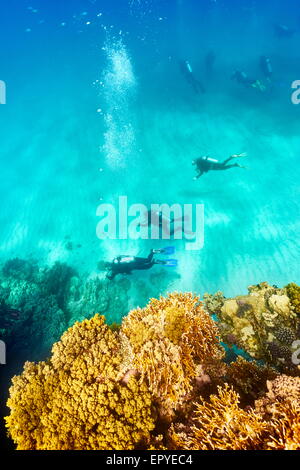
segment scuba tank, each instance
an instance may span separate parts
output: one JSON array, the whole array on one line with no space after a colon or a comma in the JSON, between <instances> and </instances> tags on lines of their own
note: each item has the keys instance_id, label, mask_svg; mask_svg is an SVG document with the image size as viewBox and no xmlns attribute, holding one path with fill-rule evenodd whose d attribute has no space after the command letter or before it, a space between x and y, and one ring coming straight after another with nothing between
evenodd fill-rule
<instances>
[{"instance_id":1,"label":"scuba tank","mask_svg":"<svg viewBox=\"0 0 300 470\"><path fill-rule=\"evenodd\" d=\"M262 56L260 60L260 66L262 71L266 78L271 79L273 72L273 71L270 59L268 57L264 56Z\"/></svg>"},{"instance_id":2,"label":"scuba tank","mask_svg":"<svg viewBox=\"0 0 300 470\"><path fill-rule=\"evenodd\" d=\"M189 62L187 61L185 61L185 63L187 70L189 73L193 73L192 67L191 66Z\"/></svg>"},{"instance_id":3,"label":"scuba tank","mask_svg":"<svg viewBox=\"0 0 300 470\"><path fill-rule=\"evenodd\" d=\"M122 256L124 255L120 256L114 259L113 262L115 264L125 263L129 263L133 261L134 261L135 258L131 256L124 256L126 255Z\"/></svg>"}]
</instances>

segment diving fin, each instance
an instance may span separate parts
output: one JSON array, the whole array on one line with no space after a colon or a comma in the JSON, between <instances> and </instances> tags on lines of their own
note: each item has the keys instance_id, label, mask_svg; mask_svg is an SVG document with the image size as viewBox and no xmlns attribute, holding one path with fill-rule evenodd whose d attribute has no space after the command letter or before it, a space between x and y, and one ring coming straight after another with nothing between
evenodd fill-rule
<instances>
[{"instance_id":1,"label":"diving fin","mask_svg":"<svg viewBox=\"0 0 300 470\"><path fill-rule=\"evenodd\" d=\"M177 267L178 265L178 260L174 259L168 259L167 261L166 259L164 265L168 267Z\"/></svg>"},{"instance_id":2,"label":"diving fin","mask_svg":"<svg viewBox=\"0 0 300 470\"><path fill-rule=\"evenodd\" d=\"M160 250L158 250L160 254L169 255L171 255L175 253L175 247L173 246L168 246L170 247L166 247Z\"/></svg>"}]
</instances>

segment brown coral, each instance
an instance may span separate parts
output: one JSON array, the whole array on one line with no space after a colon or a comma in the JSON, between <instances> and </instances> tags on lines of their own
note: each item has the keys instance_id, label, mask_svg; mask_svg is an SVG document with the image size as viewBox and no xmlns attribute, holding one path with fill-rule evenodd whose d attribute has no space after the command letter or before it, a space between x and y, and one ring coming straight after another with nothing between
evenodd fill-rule
<instances>
[{"instance_id":1,"label":"brown coral","mask_svg":"<svg viewBox=\"0 0 300 470\"><path fill-rule=\"evenodd\" d=\"M255 362L246 361L245 359L239 356L237 360L229 365L226 374L226 380L233 386L234 390L238 392L244 404L247 405L252 404L253 401L263 394L267 392L267 382L275 379L278 374L274 369L266 366L259 365Z\"/></svg>"}]
</instances>

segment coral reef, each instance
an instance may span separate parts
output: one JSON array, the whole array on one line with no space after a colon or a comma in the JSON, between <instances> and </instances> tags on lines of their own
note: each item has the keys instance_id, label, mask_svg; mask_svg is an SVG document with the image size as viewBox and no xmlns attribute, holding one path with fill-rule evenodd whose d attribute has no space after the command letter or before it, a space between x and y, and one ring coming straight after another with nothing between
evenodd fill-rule
<instances>
[{"instance_id":1,"label":"coral reef","mask_svg":"<svg viewBox=\"0 0 300 470\"><path fill-rule=\"evenodd\" d=\"M84 283L78 276L74 276L71 280L67 303L67 309L70 313L69 324L70 327L76 321L86 318L90 318L96 313L105 314L107 321L112 323L128 313L128 292L130 288L130 281L126 278L116 279L113 283L99 278L89 279ZM113 316L117 314L117 317Z\"/></svg>"},{"instance_id":2,"label":"coral reef","mask_svg":"<svg viewBox=\"0 0 300 470\"><path fill-rule=\"evenodd\" d=\"M25 260L18 258L7 260L4 264L2 268L2 274L6 277L11 277L16 279L23 280L32 281L38 270L37 265L35 261Z\"/></svg>"},{"instance_id":3,"label":"coral reef","mask_svg":"<svg viewBox=\"0 0 300 470\"><path fill-rule=\"evenodd\" d=\"M73 449L126 450L135 449L158 450L268 450L279 449L300 450L300 368L290 362L299 320L286 288L282 289L263 283L249 288L249 295L227 300L220 292L215 297L206 295L203 305L198 297L190 293L174 293L165 298L152 299L146 307L132 310L120 324L106 325L104 316L96 315L70 327L53 346L50 359L38 363L26 363L22 374L13 378L8 405L11 414L5 419L9 434L19 449ZM72 304L78 315L84 314L84 305L96 306L106 285L99 280L92 280L83 285L77 284L77 276L73 276L68 282L71 293L64 297L64 317ZM38 283L14 279L0 289L6 300L1 304L3 311L10 312L9 300L21 308L38 295ZM228 364L224 361L225 352L219 340L244 348L253 360L240 357ZM48 312L59 308L55 295L49 290L41 305L48 305ZM270 354L270 344L286 349L286 359ZM12 286L16 282L22 295L16 297ZM111 305L115 308L118 299L114 299ZM73 318L69 314L64 323Z\"/></svg>"},{"instance_id":4,"label":"coral reef","mask_svg":"<svg viewBox=\"0 0 300 470\"><path fill-rule=\"evenodd\" d=\"M248 288L250 294L230 299L224 299L218 292L215 297L207 296L205 303L206 310L212 313L216 313L219 320L219 327L222 340L229 345L235 345L243 350L256 360L261 360L284 371L295 368L291 359L294 351L293 344L298 335L300 322L285 289L270 286L265 282ZM216 309L212 312L212 308Z\"/></svg>"},{"instance_id":5,"label":"coral reef","mask_svg":"<svg viewBox=\"0 0 300 470\"><path fill-rule=\"evenodd\" d=\"M58 262L49 267L39 267L35 261L16 258L6 262L2 267L0 278L0 339L4 340L9 347L26 351L26 357L31 360L38 360L48 354L54 342L58 341L63 332L77 321L92 317L95 313L99 312L106 315L108 322L114 322L127 312L129 281L125 279L112 283L97 278L93 279L81 278L70 266ZM111 311L117 317L110 315Z\"/></svg>"}]
</instances>

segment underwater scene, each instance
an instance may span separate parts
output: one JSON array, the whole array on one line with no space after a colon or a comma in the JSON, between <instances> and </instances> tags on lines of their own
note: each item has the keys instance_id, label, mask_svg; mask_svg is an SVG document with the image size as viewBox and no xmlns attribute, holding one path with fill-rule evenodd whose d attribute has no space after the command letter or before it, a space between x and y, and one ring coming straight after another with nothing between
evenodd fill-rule
<instances>
[{"instance_id":1,"label":"underwater scene","mask_svg":"<svg viewBox=\"0 0 300 470\"><path fill-rule=\"evenodd\" d=\"M300 49L300 3L294 0L2 0L0 7L1 64L0 69L0 386L0 450L84 450L174 452L251 450L260 451L300 450Z\"/></svg>"}]
</instances>

